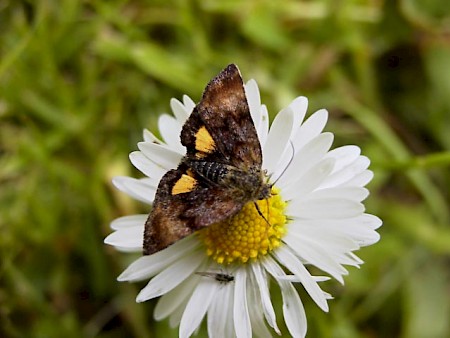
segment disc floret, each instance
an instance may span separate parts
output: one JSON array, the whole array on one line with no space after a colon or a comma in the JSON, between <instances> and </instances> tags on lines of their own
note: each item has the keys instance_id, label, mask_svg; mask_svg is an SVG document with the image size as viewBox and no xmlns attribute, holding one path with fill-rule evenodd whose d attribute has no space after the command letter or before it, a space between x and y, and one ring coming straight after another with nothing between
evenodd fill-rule
<instances>
[{"instance_id":1,"label":"disc floret","mask_svg":"<svg viewBox=\"0 0 450 338\"><path fill-rule=\"evenodd\" d=\"M276 248L281 245L281 239L285 233L287 220L284 212L286 205L274 187L272 193L268 199L255 202L249 202L234 216L221 222L216 223L201 231L200 235L206 247L207 254L219 264L245 263L251 260L255 260L267 254Z\"/></svg>"}]
</instances>

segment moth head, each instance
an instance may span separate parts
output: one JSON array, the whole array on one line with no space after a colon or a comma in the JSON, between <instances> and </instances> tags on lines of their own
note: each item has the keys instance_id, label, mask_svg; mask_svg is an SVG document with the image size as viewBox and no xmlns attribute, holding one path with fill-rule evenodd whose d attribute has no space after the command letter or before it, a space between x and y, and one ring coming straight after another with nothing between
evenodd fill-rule
<instances>
[{"instance_id":1,"label":"moth head","mask_svg":"<svg viewBox=\"0 0 450 338\"><path fill-rule=\"evenodd\" d=\"M272 184L264 183L263 183L260 188L258 192L257 200L261 200L268 199L272 194L271 192L272 188Z\"/></svg>"}]
</instances>

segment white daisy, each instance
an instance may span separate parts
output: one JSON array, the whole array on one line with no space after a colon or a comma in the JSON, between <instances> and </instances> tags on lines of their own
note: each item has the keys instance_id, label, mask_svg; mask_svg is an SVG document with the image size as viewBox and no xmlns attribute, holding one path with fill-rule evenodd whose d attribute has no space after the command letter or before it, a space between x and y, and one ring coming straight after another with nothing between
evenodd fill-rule
<instances>
[{"instance_id":1,"label":"white daisy","mask_svg":"<svg viewBox=\"0 0 450 338\"><path fill-rule=\"evenodd\" d=\"M223 227L218 223L199 231L152 255L140 257L117 278L122 281L150 280L137 296L138 303L160 296L154 315L157 320L169 318L171 326L179 326L179 337L188 337L195 333L206 314L208 334L212 337L273 337L270 328L280 334L269 290L271 282L275 281L283 299L283 317L290 335L294 337L305 337L307 328L306 315L300 298L293 284L300 282L322 311L328 311L327 299L332 298L317 285L329 277L312 276L307 267L313 265L343 284L343 276L348 273L344 265L359 266L362 262L353 252L363 246L371 245L380 239L376 230L381 224L380 218L364 213L363 200L369 195L365 186L372 178L368 158L360 155L358 146L344 146L330 151L334 134L323 131L328 115L326 110L319 110L304 121L307 105L306 97L298 97L275 117L270 130L267 108L261 102L256 81L252 80L245 85L247 99L263 152L263 166L275 184L270 199L257 202L261 213L270 216L265 219L261 217L251 201ZM154 199L159 180L169 169L176 168L186 151L179 139L181 128L196 104L185 95L182 102L173 99L170 103L174 116L162 115L159 120L159 129L163 140L158 140L150 131L144 130L144 141L138 144L139 150L130 154L130 160L147 178L116 177L113 182L117 188L139 200L151 204ZM118 218L110 225L115 231L104 240L120 250L142 252L144 225L148 215L135 215Z\"/></svg>"}]
</instances>

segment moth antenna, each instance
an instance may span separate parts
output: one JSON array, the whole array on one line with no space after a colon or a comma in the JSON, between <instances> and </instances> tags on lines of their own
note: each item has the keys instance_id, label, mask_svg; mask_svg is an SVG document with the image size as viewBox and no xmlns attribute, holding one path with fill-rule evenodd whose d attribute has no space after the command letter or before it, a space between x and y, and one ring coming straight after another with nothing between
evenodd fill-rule
<instances>
[{"instance_id":1,"label":"moth antenna","mask_svg":"<svg viewBox=\"0 0 450 338\"><path fill-rule=\"evenodd\" d=\"M289 140L289 144L291 145L292 153L291 157L288 163L283 170L276 180L271 184L271 187L275 185L278 181L284 174L291 164L295 155L295 149L293 144L291 140Z\"/></svg>"},{"instance_id":2,"label":"moth antenna","mask_svg":"<svg viewBox=\"0 0 450 338\"><path fill-rule=\"evenodd\" d=\"M272 188L284 174L291 164L293 160L295 153L295 148L291 140L289 140L290 146L291 144L292 153L291 157L288 163L279 176L270 186L270 188ZM269 226L271 226L270 222L268 220L262 213L256 201L254 203L256 209L258 213L265 221ZM269 212L270 214L270 209L268 203L269 203L267 198L266 200L267 206L268 219L269 218L270 218Z\"/></svg>"}]
</instances>

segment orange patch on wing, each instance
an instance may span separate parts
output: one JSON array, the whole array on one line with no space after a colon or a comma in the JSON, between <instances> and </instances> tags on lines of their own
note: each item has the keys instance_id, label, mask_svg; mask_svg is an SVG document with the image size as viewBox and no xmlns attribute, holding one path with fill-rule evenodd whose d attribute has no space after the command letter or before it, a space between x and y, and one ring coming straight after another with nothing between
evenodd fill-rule
<instances>
[{"instance_id":1,"label":"orange patch on wing","mask_svg":"<svg viewBox=\"0 0 450 338\"><path fill-rule=\"evenodd\" d=\"M172 195L175 195L192 191L195 187L197 183L197 180L193 177L189 175L183 174L182 175L178 181L176 182L172 188Z\"/></svg>"},{"instance_id":2,"label":"orange patch on wing","mask_svg":"<svg viewBox=\"0 0 450 338\"><path fill-rule=\"evenodd\" d=\"M207 130L205 126L202 126L197 132L195 135L196 140L195 141L195 149L201 153L196 155L198 156L196 157L203 157L207 154L212 153L215 149L216 146L214 141L212 137L208 131ZM203 153L205 154L200 154Z\"/></svg>"}]
</instances>

